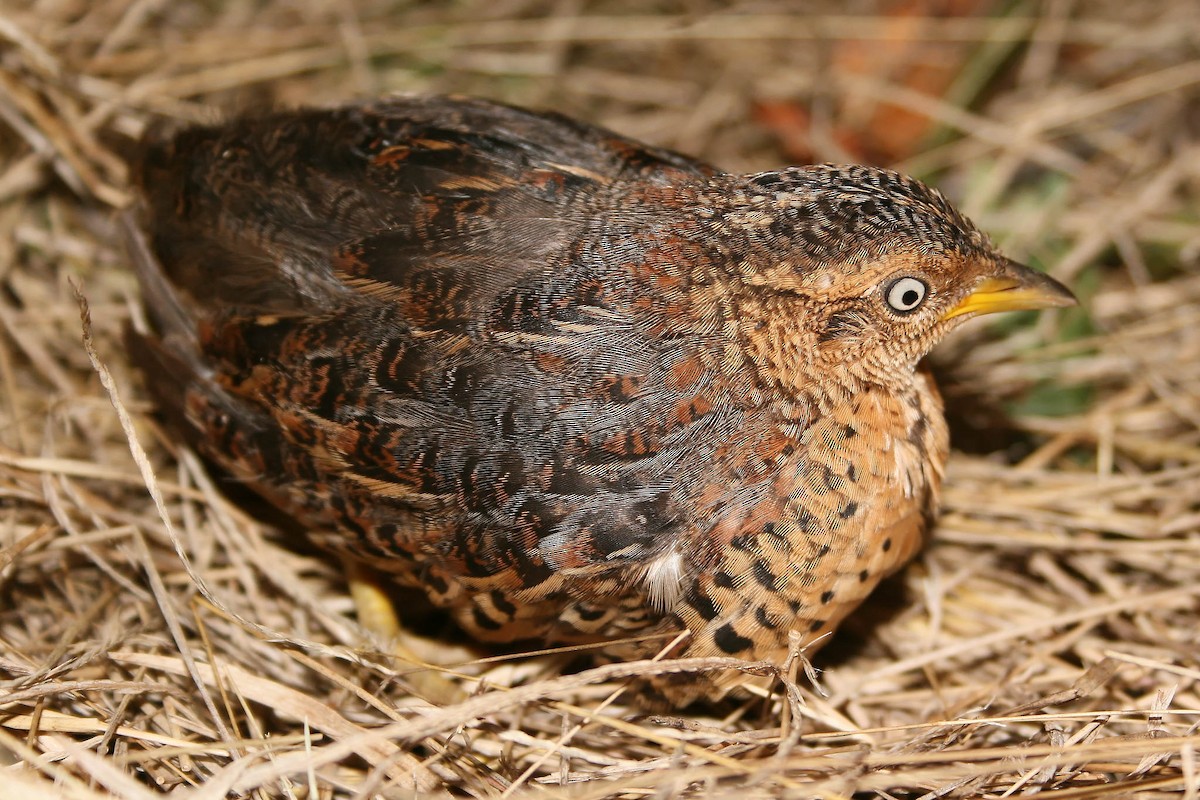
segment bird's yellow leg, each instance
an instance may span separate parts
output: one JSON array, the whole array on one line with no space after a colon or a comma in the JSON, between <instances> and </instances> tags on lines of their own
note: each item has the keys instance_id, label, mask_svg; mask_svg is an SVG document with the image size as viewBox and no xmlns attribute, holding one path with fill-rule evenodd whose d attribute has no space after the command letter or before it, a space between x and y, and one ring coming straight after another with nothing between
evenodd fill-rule
<instances>
[{"instance_id":1,"label":"bird's yellow leg","mask_svg":"<svg viewBox=\"0 0 1200 800\"><path fill-rule=\"evenodd\" d=\"M344 562L349 588L360 624L382 640L390 643L390 652L399 660L418 669L404 675L405 682L415 694L436 705L447 705L461 701L466 695L462 688L439 671L437 666L420 657L408 644L420 641L425 643L424 651L434 650L438 645L403 629L397 610L381 583L379 573L347 557Z\"/></svg>"}]
</instances>

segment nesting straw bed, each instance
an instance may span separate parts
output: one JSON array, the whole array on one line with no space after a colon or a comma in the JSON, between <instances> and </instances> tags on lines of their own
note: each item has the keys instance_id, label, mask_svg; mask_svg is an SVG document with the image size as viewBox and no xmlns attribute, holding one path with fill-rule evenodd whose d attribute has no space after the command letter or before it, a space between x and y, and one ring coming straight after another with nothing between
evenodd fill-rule
<instances>
[{"instance_id":1,"label":"nesting straw bed","mask_svg":"<svg viewBox=\"0 0 1200 800\"><path fill-rule=\"evenodd\" d=\"M1200 8L1193 2L817 2L465 0L450 4L260 0L13 0L0 6L0 798L301 797L851 797L1200 797L1200 634ZM156 415L121 333L140 310L117 219L131 197L123 155L151 121L213 121L240 110L340 102L395 91L470 93L568 113L739 171L818 161L863 161L896 167L937 184L1015 258L1040 265L1079 293L1080 309L973 322L934 354L956 438L941 521L921 559L882 588L808 667L783 676L775 694L655 715L623 688L627 677L670 664L594 665L583 652L518 653L478 648L427 618L428 652L472 696L442 709L412 697L412 671L357 625L339 565L180 445Z\"/></svg>"}]
</instances>

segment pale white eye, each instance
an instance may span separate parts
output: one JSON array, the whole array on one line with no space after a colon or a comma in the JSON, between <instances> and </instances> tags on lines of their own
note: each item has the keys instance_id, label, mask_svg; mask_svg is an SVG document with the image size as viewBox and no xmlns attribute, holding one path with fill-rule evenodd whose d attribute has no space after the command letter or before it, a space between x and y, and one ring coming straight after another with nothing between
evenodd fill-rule
<instances>
[{"instance_id":1,"label":"pale white eye","mask_svg":"<svg viewBox=\"0 0 1200 800\"><path fill-rule=\"evenodd\" d=\"M901 277L892 282L886 289L886 299L889 306L897 313L906 314L915 311L925 299L928 289L927 285L919 279L911 277Z\"/></svg>"}]
</instances>

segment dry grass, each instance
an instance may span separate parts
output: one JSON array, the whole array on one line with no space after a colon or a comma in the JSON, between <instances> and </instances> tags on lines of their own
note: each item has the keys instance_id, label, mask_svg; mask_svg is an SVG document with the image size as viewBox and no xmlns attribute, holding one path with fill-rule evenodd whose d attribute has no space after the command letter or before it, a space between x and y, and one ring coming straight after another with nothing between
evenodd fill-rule
<instances>
[{"instance_id":1,"label":"dry grass","mask_svg":"<svg viewBox=\"0 0 1200 800\"><path fill-rule=\"evenodd\" d=\"M810 4L760 0L733 13L711 0L650 4L572 0L463 0L445 9L396 2L15 0L0 11L0 797L152 797L407 797L420 792L485 797L1008 797L1050 792L1056 797L1200 797L1200 633L1200 12L1194 2L950 2L962 17L901 16L898 3ZM957 434L945 513L932 546L817 658L817 670L777 697L648 717L620 687L630 671L687 667L643 664L572 671L561 653L474 662L479 654L441 643L438 660L458 660L470 700L438 709L410 695L411 668L387 658L358 629L337 568L310 551L297 549L222 493L195 459L159 428L119 336L137 301L112 210L128 201L124 168L113 147L157 116L201 120L264 103L331 102L390 90L466 92L560 109L740 170L799 160L887 159L936 181L1017 257L1037 261L1080 290L1085 310L974 326L939 351ZM75 283L90 304L92 339L84 346Z\"/></svg>"}]
</instances>

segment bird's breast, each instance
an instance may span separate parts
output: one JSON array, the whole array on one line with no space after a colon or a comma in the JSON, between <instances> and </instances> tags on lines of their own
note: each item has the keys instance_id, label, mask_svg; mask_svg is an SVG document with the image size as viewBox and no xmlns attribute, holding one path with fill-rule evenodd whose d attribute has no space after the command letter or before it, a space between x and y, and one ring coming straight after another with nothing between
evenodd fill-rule
<instances>
[{"instance_id":1,"label":"bird's breast","mask_svg":"<svg viewBox=\"0 0 1200 800\"><path fill-rule=\"evenodd\" d=\"M714 559L681 596L679 616L692 631L710 637L718 650L746 657L779 659L792 631L799 631L803 643L817 640L829 631L879 583L917 553L932 518L949 445L939 398L930 380L920 373L910 392L892 393L872 386L829 405L799 434L792 452L781 461L751 505L725 506L702 544Z\"/></svg>"}]
</instances>

